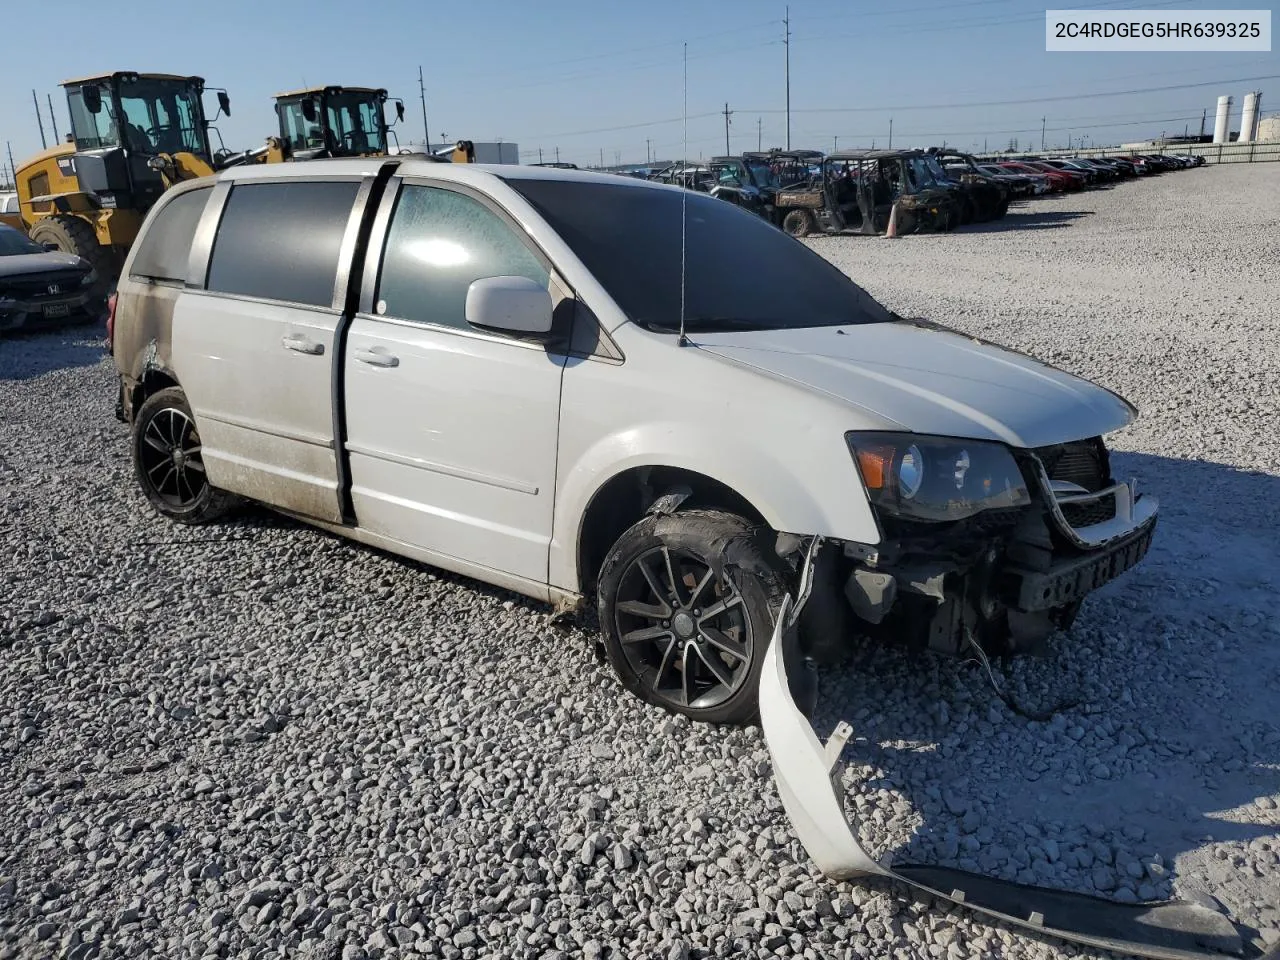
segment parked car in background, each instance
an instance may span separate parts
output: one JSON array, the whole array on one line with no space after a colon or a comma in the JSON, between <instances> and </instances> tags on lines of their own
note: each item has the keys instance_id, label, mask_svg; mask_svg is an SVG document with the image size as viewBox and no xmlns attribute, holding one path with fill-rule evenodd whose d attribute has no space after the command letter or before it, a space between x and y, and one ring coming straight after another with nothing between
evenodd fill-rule
<instances>
[{"instance_id":1,"label":"parked car in background","mask_svg":"<svg viewBox=\"0 0 1280 960\"><path fill-rule=\"evenodd\" d=\"M1050 188L1048 178L1040 174L1022 173L1002 167L994 163L978 163L978 169L999 180L1011 183L1017 196L1036 196L1049 192Z\"/></svg>"},{"instance_id":2,"label":"parked car in background","mask_svg":"<svg viewBox=\"0 0 1280 960\"><path fill-rule=\"evenodd\" d=\"M16 192L0 192L0 224L14 228L25 234L26 230L20 215L19 199Z\"/></svg>"},{"instance_id":3,"label":"parked car in background","mask_svg":"<svg viewBox=\"0 0 1280 960\"><path fill-rule=\"evenodd\" d=\"M1081 182L1078 178L1074 178L1062 171L1049 167L1036 166L1024 161L1002 161L997 165L1002 168L1016 172L1032 175L1038 175L1046 181L1048 188L1047 192L1056 193L1079 188Z\"/></svg>"},{"instance_id":4,"label":"parked car in background","mask_svg":"<svg viewBox=\"0 0 1280 960\"><path fill-rule=\"evenodd\" d=\"M106 298L95 289L96 275L91 265L80 257L44 247L28 238L25 233L7 225L0 225L0 332L68 322L98 322L106 316Z\"/></svg>"}]
</instances>

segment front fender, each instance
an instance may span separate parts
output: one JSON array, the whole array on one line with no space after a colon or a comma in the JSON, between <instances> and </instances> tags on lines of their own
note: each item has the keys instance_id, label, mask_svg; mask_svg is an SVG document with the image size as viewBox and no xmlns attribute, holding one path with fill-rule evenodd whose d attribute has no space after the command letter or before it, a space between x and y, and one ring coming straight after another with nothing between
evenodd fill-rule
<instances>
[{"instance_id":1,"label":"front fender","mask_svg":"<svg viewBox=\"0 0 1280 960\"><path fill-rule=\"evenodd\" d=\"M687 421L652 422L600 438L571 464L563 466L557 500L550 561L550 579L553 586L578 590L578 545L584 518L593 499L612 478L638 467L664 467L682 469L706 476L737 492L752 505L775 531L821 536L870 544L879 542L879 531L842 435L828 436L820 425L797 423L787 437L752 437L715 431L705 424Z\"/></svg>"}]
</instances>

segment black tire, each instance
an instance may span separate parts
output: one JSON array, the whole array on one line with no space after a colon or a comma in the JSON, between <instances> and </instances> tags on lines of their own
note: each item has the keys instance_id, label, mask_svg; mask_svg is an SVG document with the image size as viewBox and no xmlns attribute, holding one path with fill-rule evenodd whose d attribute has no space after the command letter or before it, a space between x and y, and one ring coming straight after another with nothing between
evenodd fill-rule
<instances>
[{"instance_id":1,"label":"black tire","mask_svg":"<svg viewBox=\"0 0 1280 960\"><path fill-rule=\"evenodd\" d=\"M705 723L740 724L751 722L758 713L757 688L764 656L774 628L776 612L785 592L785 572L772 547L773 533L734 514L709 510L691 510L674 514L644 517L617 540L603 562L598 585L598 609L606 656L625 688L645 701ZM715 601L704 610L703 600Z\"/></svg>"},{"instance_id":2,"label":"black tire","mask_svg":"<svg viewBox=\"0 0 1280 960\"><path fill-rule=\"evenodd\" d=\"M783 219L781 226L784 232L791 236L799 238L807 236L811 232L812 226L811 216L807 210L797 209L788 212Z\"/></svg>"},{"instance_id":3,"label":"black tire","mask_svg":"<svg viewBox=\"0 0 1280 960\"><path fill-rule=\"evenodd\" d=\"M97 275L96 291L106 297L116 280L119 266L117 257L113 250L98 243L97 236L91 225L81 218L70 215L55 215L38 220L29 232L31 240L40 244L51 243L63 252L79 256L90 264Z\"/></svg>"},{"instance_id":4,"label":"black tire","mask_svg":"<svg viewBox=\"0 0 1280 960\"><path fill-rule=\"evenodd\" d=\"M214 521L226 514L237 501L233 495L215 488L208 483L199 451L199 438L191 411L181 387L170 387L158 391L149 397L135 413L131 434L132 458L136 477L145 495L157 512L179 523L196 525Z\"/></svg>"}]
</instances>

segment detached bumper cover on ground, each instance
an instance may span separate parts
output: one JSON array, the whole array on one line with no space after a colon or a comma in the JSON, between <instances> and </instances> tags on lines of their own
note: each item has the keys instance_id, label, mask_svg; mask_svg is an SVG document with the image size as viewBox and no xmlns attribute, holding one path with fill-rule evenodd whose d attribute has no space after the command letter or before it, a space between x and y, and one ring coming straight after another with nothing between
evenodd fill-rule
<instances>
[{"instance_id":1,"label":"detached bumper cover on ground","mask_svg":"<svg viewBox=\"0 0 1280 960\"><path fill-rule=\"evenodd\" d=\"M824 748L793 697L787 661L796 648L795 621L807 593L808 569L798 604L785 597L761 675L759 690L760 715L779 793L796 835L821 871L834 880L865 876L889 878L1004 921L1069 940L1129 954L1157 958L1200 958L1242 955L1244 947L1240 933L1227 917L1200 905L1177 901L1127 904L1086 895L1004 881L948 867L912 864L892 865L887 858L877 862L859 844L854 827L847 818L837 780L831 776L852 729L842 721Z\"/></svg>"}]
</instances>

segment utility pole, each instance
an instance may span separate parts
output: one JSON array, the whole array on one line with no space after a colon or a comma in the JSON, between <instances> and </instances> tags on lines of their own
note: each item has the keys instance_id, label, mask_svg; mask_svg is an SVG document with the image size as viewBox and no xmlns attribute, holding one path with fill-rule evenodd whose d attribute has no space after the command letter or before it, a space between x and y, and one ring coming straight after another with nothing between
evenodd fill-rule
<instances>
[{"instance_id":1,"label":"utility pole","mask_svg":"<svg viewBox=\"0 0 1280 960\"><path fill-rule=\"evenodd\" d=\"M560 150L558 146L555 149L555 154L556 162L559 163L560 161Z\"/></svg>"},{"instance_id":2,"label":"utility pole","mask_svg":"<svg viewBox=\"0 0 1280 960\"><path fill-rule=\"evenodd\" d=\"M419 66L419 73L420 95L422 110L424 129L424 140L426 144L427 152L430 153L430 141L425 98L425 89L422 66Z\"/></svg>"},{"instance_id":3,"label":"utility pole","mask_svg":"<svg viewBox=\"0 0 1280 960\"><path fill-rule=\"evenodd\" d=\"M889 130L888 149L892 149L893 118L891 117L889 121Z\"/></svg>"},{"instance_id":4,"label":"utility pole","mask_svg":"<svg viewBox=\"0 0 1280 960\"><path fill-rule=\"evenodd\" d=\"M833 136L833 153L838 152L838 135Z\"/></svg>"},{"instance_id":5,"label":"utility pole","mask_svg":"<svg viewBox=\"0 0 1280 960\"><path fill-rule=\"evenodd\" d=\"M1042 116L1042 144L1041 148L1042 152L1045 151L1046 147L1045 135L1046 129L1046 118Z\"/></svg>"},{"instance_id":6,"label":"utility pole","mask_svg":"<svg viewBox=\"0 0 1280 960\"><path fill-rule=\"evenodd\" d=\"M42 149L47 149L48 145L46 140L41 113L39 107L36 91L32 88L33 104L35 107L42 143Z\"/></svg>"},{"instance_id":7,"label":"utility pole","mask_svg":"<svg viewBox=\"0 0 1280 960\"><path fill-rule=\"evenodd\" d=\"M1199 136L1200 139L1203 140L1204 134L1207 115L1207 109L1206 107L1202 114L1202 119L1200 127Z\"/></svg>"},{"instance_id":8,"label":"utility pole","mask_svg":"<svg viewBox=\"0 0 1280 960\"><path fill-rule=\"evenodd\" d=\"M649 164L651 161L651 154L650 149L651 139L646 137L646 164Z\"/></svg>"},{"instance_id":9,"label":"utility pole","mask_svg":"<svg viewBox=\"0 0 1280 960\"><path fill-rule=\"evenodd\" d=\"M538 149L538 162L540 166L543 162L543 152L541 146Z\"/></svg>"},{"instance_id":10,"label":"utility pole","mask_svg":"<svg viewBox=\"0 0 1280 960\"><path fill-rule=\"evenodd\" d=\"M785 104L786 114L786 149L791 150L791 118L790 95L789 49L790 39L789 16L789 5L785 6L784 27L785 66L786 100Z\"/></svg>"},{"instance_id":11,"label":"utility pole","mask_svg":"<svg viewBox=\"0 0 1280 960\"><path fill-rule=\"evenodd\" d=\"M47 94L47 99L51 122L55 138L55 144L60 143L61 142L61 138L57 125L56 118L50 94Z\"/></svg>"},{"instance_id":12,"label":"utility pole","mask_svg":"<svg viewBox=\"0 0 1280 960\"><path fill-rule=\"evenodd\" d=\"M615 150L615 166L621 166L621 155L620 151Z\"/></svg>"},{"instance_id":13,"label":"utility pole","mask_svg":"<svg viewBox=\"0 0 1280 960\"><path fill-rule=\"evenodd\" d=\"M757 148L758 152L762 150L762 118L758 117L757 124L758 137Z\"/></svg>"},{"instance_id":14,"label":"utility pole","mask_svg":"<svg viewBox=\"0 0 1280 960\"><path fill-rule=\"evenodd\" d=\"M8 155L10 172L13 178L11 182L16 185L16 167L15 165L10 142L6 140L6 146Z\"/></svg>"},{"instance_id":15,"label":"utility pole","mask_svg":"<svg viewBox=\"0 0 1280 960\"><path fill-rule=\"evenodd\" d=\"M725 153L727 157L731 152L730 143L730 138L729 129L731 121L731 116L734 111L729 110L729 104L726 102L722 113L725 119Z\"/></svg>"},{"instance_id":16,"label":"utility pole","mask_svg":"<svg viewBox=\"0 0 1280 960\"><path fill-rule=\"evenodd\" d=\"M602 171L604 169L604 165L603 148L600 148L600 154L599 167Z\"/></svg>"}]
</instances>

